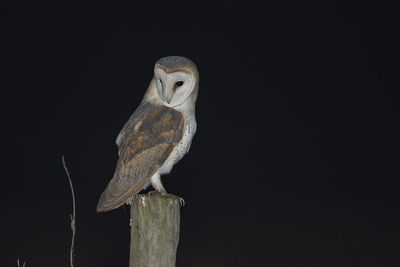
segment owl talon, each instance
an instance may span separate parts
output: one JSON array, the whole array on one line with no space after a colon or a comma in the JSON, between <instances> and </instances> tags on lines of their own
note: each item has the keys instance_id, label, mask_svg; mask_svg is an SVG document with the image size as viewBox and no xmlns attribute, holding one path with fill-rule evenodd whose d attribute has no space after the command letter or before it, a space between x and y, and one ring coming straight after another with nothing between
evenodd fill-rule
<instances>
[{"instance_id":1,"label":"owl talon","mask_svg":"<svg viewBox=\"0 0 400 267\"><path fill-rule=\"evenodd\" d=\"M184 199L178 196L164 192L160 192L162 196L176 198L174 199L178 199L180 205L182 208L185 204L185 203Z\"/></svg>"},{"instance_id":2,"label":"owl talon","mask_svg":"<svg viewBox=\"0 0 400 267\"><path fill-rule=\"evenodd\" d=\"M125 204L127 205L131 205L132 203L132 201L133 197L130 197L126 199Z\"/></svg>"},{"instance_id":3,"label":"owl talon","mask_svg":"<svg viewBox=\"0 0 400 267\"><path fill-rule=\"evenodd\" d=\"M183 198L179 197L179 202L181 207L184 207L185 206L185 202Z\"/></svg>"}]
</instances>

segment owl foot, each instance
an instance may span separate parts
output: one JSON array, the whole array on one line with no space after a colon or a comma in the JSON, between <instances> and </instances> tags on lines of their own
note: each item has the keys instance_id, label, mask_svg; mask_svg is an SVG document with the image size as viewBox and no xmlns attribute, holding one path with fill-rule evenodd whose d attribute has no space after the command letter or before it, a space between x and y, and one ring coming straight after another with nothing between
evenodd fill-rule
<instances>
[{"instance_id":1,"label":"owl foot","mask_svg":"<svg viewBox=\"0 0 400 267\"><path fill-rule=\"evenodd\" d=\"M171 194L168 193L164 191L165 192L160 192L156 190L152 190L147 193L147 195L151 195L160 194L162 196L167 197L171 197L177 199L178 199L180 206L184 206L185 204L185 203L184 199L175 195Z\"/></svg>"},{"instance_id":2,"label":"owl foot","mask_svg":"<svg viewBox=\"0 0 400 267\"><path fill-rule=\"evenodd\" d=\"M163 196L170 197L178 199L180 205L182 208L185 204L185 203L184 199L178 196L171 194L170 194L166 192L161 192L159 193Z\"/></svg>"},{"instance_id":3,"label":"owl foot","mask_svg":"<svg viewBox=\"0 0 400 267\"><path fill-rule=\"evenodd\" d=\"M133 197L130 197L126 199L125 204L127 205L131 205L132 203L132 201Z\"/></svg>"}]
</instances>

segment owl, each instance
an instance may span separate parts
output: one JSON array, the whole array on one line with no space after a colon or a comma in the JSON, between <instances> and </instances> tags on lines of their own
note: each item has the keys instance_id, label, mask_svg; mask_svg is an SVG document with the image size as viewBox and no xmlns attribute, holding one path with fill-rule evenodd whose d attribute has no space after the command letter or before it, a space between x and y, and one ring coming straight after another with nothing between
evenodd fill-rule
<instances>
[{"instance_id":1,"label":"owl","mask_svg":"<svg viewBox=\"0 0 400 267\"><path fill-rule=\"evenodd\" d=\"M126 202L134 195L151 185L161 194L166 195L166 191L162 184L160 176L169 173L173 167L189 150L192 139L196 131L195 108L199 85L199 75L196 65L187 58L179 56L168 56L158 60L155 64L153 77L141 103L123 127L116 140L119 157L113 177L100 197L97 207L97 212L103 212L118 208Z\"/></svg>"}]
</instances>

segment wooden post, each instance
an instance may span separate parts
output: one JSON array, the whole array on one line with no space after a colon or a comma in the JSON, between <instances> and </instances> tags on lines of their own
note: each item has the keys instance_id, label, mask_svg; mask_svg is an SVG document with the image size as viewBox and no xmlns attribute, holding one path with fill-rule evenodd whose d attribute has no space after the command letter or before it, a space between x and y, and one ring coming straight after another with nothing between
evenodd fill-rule
<instances>
[{"instance_id":1,"label":"wooden post","mask_svg":"<svg viewBox=\"0 0 400 267\"><path fill-rule=\"evenodd\" d=\"M130 256L129 267L175 267L176 253L179 240L180 214L180 204L178 198L171 196L163 196L159 194L148 195L140 194L134 196L131 203L131 233Z\"/></svg>"}]
</instances>

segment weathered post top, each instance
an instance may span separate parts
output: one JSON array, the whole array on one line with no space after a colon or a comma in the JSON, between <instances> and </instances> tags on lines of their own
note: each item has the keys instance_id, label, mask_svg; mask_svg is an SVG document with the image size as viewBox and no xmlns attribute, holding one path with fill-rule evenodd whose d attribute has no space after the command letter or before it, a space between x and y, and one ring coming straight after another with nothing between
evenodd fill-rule
<instances>
[{"instance_id":1,"label":"weathered post top","mask_svg":"<svg viewBox=\"0 0 400 267\"><path fill-rule=\"evenodd\" d=\"M129 267L175 267L177 246L179 241L180 213L180 203L178 198L170 195L164 196L160 194L155 194L151 195L140 194L134 196L131 203L131 237L130 256Z\"/></svg>"}]
</instances>

